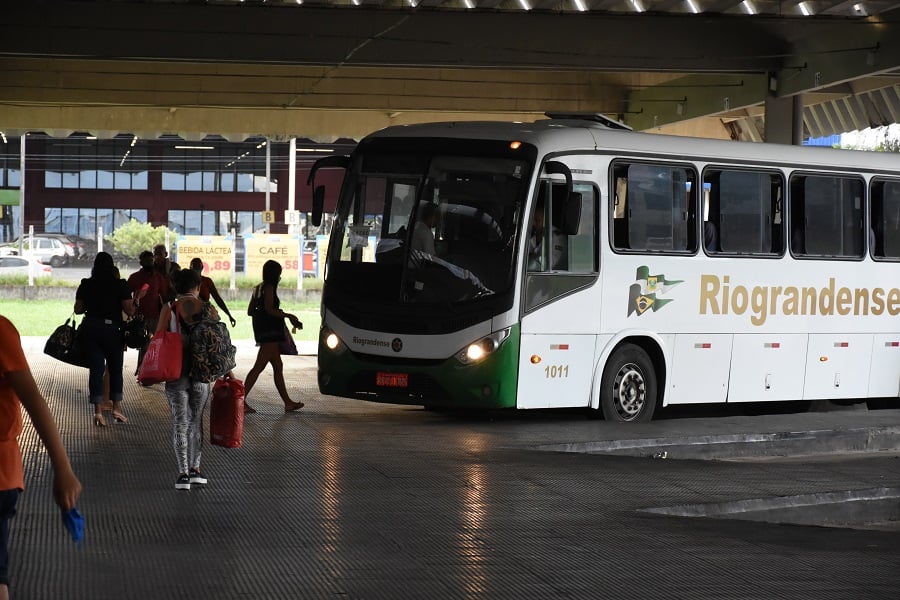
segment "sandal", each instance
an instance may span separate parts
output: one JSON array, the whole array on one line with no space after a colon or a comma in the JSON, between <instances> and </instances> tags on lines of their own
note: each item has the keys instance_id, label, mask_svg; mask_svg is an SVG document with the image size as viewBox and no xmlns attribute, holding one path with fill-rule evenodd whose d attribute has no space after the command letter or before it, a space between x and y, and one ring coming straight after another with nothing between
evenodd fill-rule
<instances>
[{"instance_id":1,"label":"sandal","mask_svg":"<svg viewBox=\"0 0 900 600\"><path fill-rule=\"evenodd\" d=\"M293 402L285 405L285 413L296 411L302 408L302 407L306 405L302 402Z\"/></svg>"},{"instance_id":2,"label":"sandal","mask_svg":"<svg viewBox=\"0 0 900 600\"><path fill-rule=\"evenodd\" d=\"M243 410L244 414L255 414L257 411L245 402Z\"/></svg>"},{"instance_id":3,"label":"sandal","mask_svg":"<svg viewBox=\"0 0 900 600\"><path fill-rule=\"evenodd\" d=\"M106 427L107 424L102 414L93 414L93 425L100 427Z\"/></svg>"},{"instance_id":4,"label":"sandal","mask_svg":"<svg viewBox=\"0 0 900 600\"><path fill-rule=\"evenodd\" d=\"M116 411L112 411L112 415L117 423L126 423L128 420L126 416L120 412Z\"/></svg>"}]
</instances>

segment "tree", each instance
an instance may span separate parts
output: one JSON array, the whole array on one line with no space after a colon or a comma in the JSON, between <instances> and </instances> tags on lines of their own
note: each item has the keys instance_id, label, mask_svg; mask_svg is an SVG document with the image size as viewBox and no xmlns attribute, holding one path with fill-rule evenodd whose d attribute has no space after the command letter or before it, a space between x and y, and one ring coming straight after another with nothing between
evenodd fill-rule
<instances>
[{"instance_id":1,"label":"tree","mask_svg":"<svg viewBox=\"0 0 900 600\"><path fill-rule=\"evenodd\" d=\"M164 226L153 226L147 223L142 223L133 218L128 223L116 229L112 234L106 235L105 239L113 245L116 253L136 259L141 251L150 250L157 244L164 244L166 240L166 234L168 230L170 246L168 250L171 254L178 236L177 232L168 229Z\"/></svg>"},{"instance_id":2,"label":"tree","mask_svg":"<svg viewBox=\"0 0 900 600\"><path fill-rule=\"evenodd\" d=\"M886 138L877 150L884 152L900 153L900 139L894 138Z\"/></svg>"}]
</instances>

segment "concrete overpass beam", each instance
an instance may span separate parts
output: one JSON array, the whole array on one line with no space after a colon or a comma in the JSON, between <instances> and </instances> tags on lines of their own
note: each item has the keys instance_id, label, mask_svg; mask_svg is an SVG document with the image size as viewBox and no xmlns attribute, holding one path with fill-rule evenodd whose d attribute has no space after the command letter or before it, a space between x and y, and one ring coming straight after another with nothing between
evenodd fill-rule
<instances>
[{"instance_id":1,"label":"concrete overpass beam","mask_svg":"<svg viewBox=\"0 0 900 600\"><path fill-rule=\"evenodd\" d=\"M803 126L803 102L801 94L793 97L785 98L767 97L765 103L765 142L797 145L802 144Z\"/></svg>"}]
</instances>

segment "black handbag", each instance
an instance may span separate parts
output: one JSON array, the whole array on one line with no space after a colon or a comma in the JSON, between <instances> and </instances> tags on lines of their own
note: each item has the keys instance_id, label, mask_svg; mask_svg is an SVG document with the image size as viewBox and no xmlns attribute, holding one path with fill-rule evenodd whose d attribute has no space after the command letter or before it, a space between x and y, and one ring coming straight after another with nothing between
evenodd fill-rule
<instances>
[{"instance_id":1,"label":"black handbag","mask_svg":"<svg viewBox=\"0 0 900 600\"><path fill-rule=\"evenodd\" d=\"M295 342L286 324L284 327L284 333L285 339L279 342L279 351L281 355L299 355L298 350Z\"/></svg>"},{"instance_id":2,"label":"black handbag","mask_svg":"<svg viewBox=\"0 0 900 600\"><path fill-rule=\"evenodd\" d=\"M135 314L129 320L124 323L123 329L123 333L125 345L129 348L138 349L144 348L149 342L151 337L146 328L146 322L144 316L139 314Z\"/></svg>"},{"instance_id":3,"label":"black handbag","mask_svg":"<svg viewBox=\"0 0 900 600\"><path fill-rule=\"evenodd\" d=\"M73 314L64 324L57 327L49 337L44 348L44 353L65 363L83 367L89 367L89 358L79 340L78 330L75 326L75 315Z\"/></svg>"},{"instance_id":4,"label":"black handbag","mask_svg":"<svg viewBox=\"0 0 900 600\"><path fill-rule=\"evenodd\" d=\"M254 334L254 338L257 343L281 342L285 340L285 333L288 331L283 318L274 316L268 313L265 309L264 297L260 292L258 288L251 300L248 312L252 318L252 327Z\"/></svg>"}]
</instances>

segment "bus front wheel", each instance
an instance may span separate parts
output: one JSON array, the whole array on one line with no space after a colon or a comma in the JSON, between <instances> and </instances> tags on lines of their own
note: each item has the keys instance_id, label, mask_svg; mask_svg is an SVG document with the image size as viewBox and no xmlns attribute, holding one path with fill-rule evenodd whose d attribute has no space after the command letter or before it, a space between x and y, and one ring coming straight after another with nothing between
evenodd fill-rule
<instances>
[{"instance_id":1,"label":"bus front wheel","mask_svg":"<svg viewBox=\"0 0 900 600\"><path fill-rule=\"evenodd\" d=\"M600 408L605 420L620 422L650 422L657 404L657 381L653 364L647 353L640 347L630 344L626 344L614 351L606 364L601 381L600 400Z\"/></svg>"}]
</instances>

